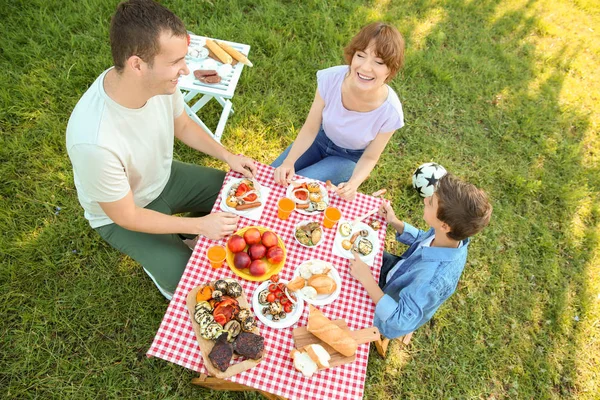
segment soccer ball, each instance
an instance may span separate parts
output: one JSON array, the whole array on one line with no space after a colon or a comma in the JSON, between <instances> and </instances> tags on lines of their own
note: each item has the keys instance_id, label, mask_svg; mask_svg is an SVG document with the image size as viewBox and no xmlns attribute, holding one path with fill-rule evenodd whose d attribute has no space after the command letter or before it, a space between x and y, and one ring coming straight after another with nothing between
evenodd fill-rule
<instances>
[{"instance_id":1,"label":"soccer ball","mask_svg":"<svg viewBox=\"0 0 600 400\"><path fill-rule=\"evenodd\" d=\"M435 186L439 179L446 175L447 171L443 166L433 162L429 162L421 165L414 172L412 176L412 182L413 188L415 188L421 197L428 197L433 195L435 188Z\"/></svg>"}]
</instances>

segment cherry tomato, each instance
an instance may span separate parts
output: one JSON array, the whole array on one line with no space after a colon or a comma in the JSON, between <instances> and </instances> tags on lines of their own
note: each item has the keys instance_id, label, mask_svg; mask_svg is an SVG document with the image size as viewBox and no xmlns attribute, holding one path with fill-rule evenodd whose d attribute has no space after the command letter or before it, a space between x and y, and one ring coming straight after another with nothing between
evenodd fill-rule
<instances>
[{"instance_id":1,"label":"cherry tomato","mask_svg":"<svg viewBox=\"0 0 600 400\"><path fill-rule=\"evenodd\" d=\"M275 274L271 276L270 279L271 282L276 283L279 281L279 275L277 274Z\"/></svg>"},{"instance_id":2,"label":"cherry tomato","mask_svg":"<svg viewBox=\"0 0 600 400\"><path fill-rule=\"evenodd\" d=\"M267 302L273 303L275 301L276 297L274 293L269 293L266 298Z\"/></svg>"},{"instance_id":3,"label":"cherry tomato","mask_svg":"<svg viewBox=\"0 0 600 400\"><path fill-rule=\"evenodd\" d=\"M274 291L278 290L277 284L273 283L268 286L269 293L270 292L276 292Z\"/></svg>"},{"instance_id":4,"label":"cherry tomato","mask_svg":"<svg viewBox=\"0 0 600 400\"><path fill-rule=\"evenodd\" d=\"M287 297L288 296L285 296L281 297L280 301L281 305L285 305L291 302L290 301Z\"/></svg>"},{"instance_id":5,"label":"cherry tomato","mask_svg":"<svg viewBox=\"0 0 600 400\"><path fill-rule=\"evenodd\" d=\"M277 283L277 285L278 289L282 291L282 292L284 291L286 287L285 284L281 283Z\"/></svg>"},{"instance_id":6,"label":"cherry tomato","mask_svg":"<svg viewBox=\"0 0 600 400\"><path fill-rule=\"evenodd\" d=\"M296 295L292 292L290 292L289 289L286 293L286 295L290 300L295 302L296 300L297 302L297 298Z\"/></svg>"},{"instance_id":7,"label":"cherry tomato","mask_svg":"<svg viewBox=\"0 0 600 400\"><path fill-rule=\"evenodd\" d=\"M278 291L274 292L274 293L277 299L281 299L286 297L284 293L280 291Z\"/></svg>"},{"instance_id":8,"label":"cherry tomato","mask_svg":"<svg viewBox=\"0 0 600 400\"><path fill-rule=\"evenodd\" d=\"M290 303L283 305L284 311L284 312L288 313L292 312L293 308L291 303Z\"/></svg>"}]
</instances>

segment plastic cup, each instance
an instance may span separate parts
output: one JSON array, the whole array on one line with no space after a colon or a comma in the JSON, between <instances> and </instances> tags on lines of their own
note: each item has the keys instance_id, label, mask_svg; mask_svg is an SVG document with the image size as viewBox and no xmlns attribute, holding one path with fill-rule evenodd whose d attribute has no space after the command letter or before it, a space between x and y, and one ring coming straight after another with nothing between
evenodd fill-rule
<instances>
[{"instance_id":1,"label":"plastic cup","mask_svg":"<svg viewBox=\"0 0 600 400\"><path fill-rule=\"evenodd\" d=\"M224 246L220 245L214 245L209 247L206 254L212 268L216 269L221 268L226 257L226 250Z\"/></svg>"},{"instance_id":2,"label":"plastic cup","mask_svg":"<svg viewBox=\"0 0 600 400\"><path fill-rule=\"evenodd\" d=\"M340 220L341 216L341 212L338 208L334 207L329 207L325 209L324 214L323 223L324 227L329 228L333 228L338 221Z\"/></svg>"},{"instance_id":3,"label":"plastic cup","mask_svg":"<svg viewBox=\"0 0 600 400\"><path fill-rule=\"evenodd\" d=\"M295 203L293 200L283 197L285 198L281 198L278 202L278 218L283 220L287 220L291 214L295 209Z\"/></svg>"}]
</instances>

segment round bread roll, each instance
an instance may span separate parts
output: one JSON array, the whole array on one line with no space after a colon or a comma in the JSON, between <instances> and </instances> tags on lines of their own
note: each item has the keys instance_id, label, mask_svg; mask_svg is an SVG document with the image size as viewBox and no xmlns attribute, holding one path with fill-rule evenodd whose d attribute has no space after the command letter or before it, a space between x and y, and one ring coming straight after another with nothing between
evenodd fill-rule
<instances>
[{"instance_id":1,"label":"round bread roll","mask_svg":"<svg viewBox=\"0 0 600 400\"><path fill-rule=\"evenodd\" d=\"M318 294L324 294L329 295L336 291L337 285L333 278L327 275L313 275L307 282L308 286L314 287Z\"/></svg>"}]
</instances>

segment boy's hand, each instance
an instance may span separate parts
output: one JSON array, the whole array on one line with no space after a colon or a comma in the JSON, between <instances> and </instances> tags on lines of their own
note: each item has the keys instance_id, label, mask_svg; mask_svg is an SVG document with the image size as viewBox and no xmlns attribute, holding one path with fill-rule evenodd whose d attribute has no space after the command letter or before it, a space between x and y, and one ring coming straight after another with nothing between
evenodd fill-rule
<instances>
[{"instance_id":1,"label":"boy's hand","mask_svg":"<svg viewBox=\"0 0 600 400\"><path fill-rule=\"evenodd\" d=\"M357 251L353 250L352 253L354 256L354 260L350 260L350 272L353 277L358 281L364 285L364 282L368 279L374 279L369 266L360 259L360 255Z\"/></svg>"},{"instance_id":2,"label":"boy's hand","mask_svg":"<svg viewBox=\"0 0 600 400\"><path fill-rule=\"evenodd\" d=\"M387 223L391 224L396 221L397 218L393 209L389 201L385 200L384 200L380 206L378 213L380 216L384 217Z\"/></svg>"}]
</instances>

